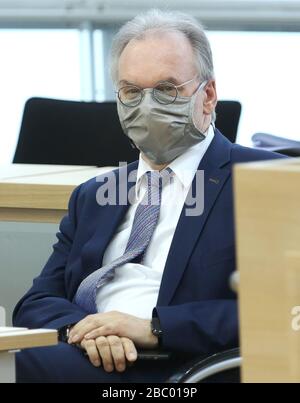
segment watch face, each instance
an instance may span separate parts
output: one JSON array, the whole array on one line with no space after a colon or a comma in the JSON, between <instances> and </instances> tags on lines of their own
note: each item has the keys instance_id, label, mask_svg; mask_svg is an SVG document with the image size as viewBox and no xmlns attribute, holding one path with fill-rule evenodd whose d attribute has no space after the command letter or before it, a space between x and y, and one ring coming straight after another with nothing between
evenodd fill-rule
<instances>
[{"instance_id":1,"label":"watch face","mask_svg":"<svg viewBox=\"0 0 300 403\"><path fill-rule=\"evenodd\" d=\"M152 333L157 337L161 337L162 335L162 331L160 327L160 324L158 318L153 318L152 321Z\"/></svg>"}]
</instances>

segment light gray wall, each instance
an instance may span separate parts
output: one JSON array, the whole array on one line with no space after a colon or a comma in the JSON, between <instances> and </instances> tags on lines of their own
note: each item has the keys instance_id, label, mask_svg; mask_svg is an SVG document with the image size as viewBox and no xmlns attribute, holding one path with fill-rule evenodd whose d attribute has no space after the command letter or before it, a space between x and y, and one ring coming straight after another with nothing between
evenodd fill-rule
<instances>
[{"instance_id":1,"label":"light gray wall","mask_svg":"<svg viewBox=\"0 0 300 403\"><path fill-rule=\"evenodd\" d=\"M55 235L58 229L58 225L54 224L43 224L4 222L0 222L0 305L6 308L7 325L10 325L13 308L19 300L31 286L33 278L37 276L41 271L52 251L52 246L56 241Z\"/></svg>"}]
</instances>

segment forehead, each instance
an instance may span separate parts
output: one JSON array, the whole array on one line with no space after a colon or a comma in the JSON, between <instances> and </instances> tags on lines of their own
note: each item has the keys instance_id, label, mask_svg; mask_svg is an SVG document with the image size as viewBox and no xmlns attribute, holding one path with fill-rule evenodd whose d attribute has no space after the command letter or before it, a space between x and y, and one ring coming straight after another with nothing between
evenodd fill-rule
<instances>
[{"instance_id":1,"label":"forehead","mask_svg":"<svg viewBox=\"0 0 300 403\"><path fill-rule=\"evenodd\" d=\"M143 38L131 40L124 49L119 60L119 81L128 81L143 86L150 86L159 81L167 79L169 77L173 77L180 83L193 77L196 72L195 58L192 47L188 39L182 33L176 32L154 32L146 34Z\"/></svg>"}]
</instances>

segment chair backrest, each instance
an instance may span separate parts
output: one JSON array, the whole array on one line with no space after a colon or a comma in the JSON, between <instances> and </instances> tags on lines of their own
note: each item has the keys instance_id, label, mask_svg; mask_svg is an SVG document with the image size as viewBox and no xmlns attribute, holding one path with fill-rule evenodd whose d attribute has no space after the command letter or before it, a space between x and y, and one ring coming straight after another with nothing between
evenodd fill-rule
<instances>
[{"instance_id":1,"label":"chair backrest","mask_svg":"<svg viewBox=\"0 0 300 403\"><path fill-rule=\"evenodd\" d=\"M121 128L118 117L115 102L105 102L101 103L68 101L42 98L31 98L26 102L24 110L19 138L13 162L18 163L47 164L77 165L116 166L122 161L131 162L138 159L138 150L133 148Z\"/></svg>"},{"instance_id":2,"label":"chair backrest","mask_svg":"<svg viewBox=\"0 0 300 403\"><path fill-rule=\"evenodd\" d=\"M241 112L242 107L240 102L236 101L231 101L218 101L216 108L216 120L215 124L217 128L221 131L224 136L232 142L234 143L236 140L238 128Z\"/></svg>"},{"instance_id":3,"label":"chair backrest","mask_svg":"<svg viewBox=\"0 0 300 403\"><path fill-rule=\"evenodd\" d=\"M115 166L121 161L131 162L138 159L138 150L132 147L128 139L124 134L120 125L115 102L83 102L59 100L43 98L31 98L26 102L24 110L19 138L13 162L18 163L45 164ZM233 101L219 101L216 109L217 115L216 126L230 141L235 142L241 109L240 103Z\"/></svg>"}]
</instances>

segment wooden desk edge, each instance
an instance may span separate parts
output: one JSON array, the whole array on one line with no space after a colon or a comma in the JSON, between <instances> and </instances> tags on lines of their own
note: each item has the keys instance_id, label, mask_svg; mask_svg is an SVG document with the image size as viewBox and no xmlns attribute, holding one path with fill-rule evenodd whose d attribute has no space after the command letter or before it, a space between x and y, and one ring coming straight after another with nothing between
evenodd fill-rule
<instances>
[{"instance_id":1,"label":"wooden desk edge","mask_svg":"<svg viewBox=\"0 0 300 403\"><path fill-rule=\"evenodd\" d=\"M67 209L47 209L25 208L18 208L0 207L0 221L7 222L23 222L46 223L52 223L56 224L60 222L63 217L67 214Z\"/></svg>"},{"instance_id":2,"label":"wooden desk edge","mask_svg":"<svg viewBox=\"0 0 300 403\"><path fill-rule=\"evenodd\" d=\"M5 333L0 336L0 352L3 351L14 350L28 348L58 345L58 334L56 330L50 330L42 329L45 331L41 332L36 330L28 330L7 335Z\"/></svg>"}]
</instances>

